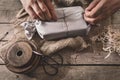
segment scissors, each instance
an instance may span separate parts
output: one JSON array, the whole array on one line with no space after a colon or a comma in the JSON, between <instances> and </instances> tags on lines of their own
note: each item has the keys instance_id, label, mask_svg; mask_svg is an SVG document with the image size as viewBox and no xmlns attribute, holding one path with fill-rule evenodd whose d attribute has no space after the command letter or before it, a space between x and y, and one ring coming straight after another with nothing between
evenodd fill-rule
<instances>
[{"instance_id":1,"label":"scissors","mask_svg":"<svg viewBox=\"0 0 120 80\"><path fill-rule=\"evenodd\" d=\"M43 68L45 73L51 76L53 76L57 74L58 72L58 70L59 66L63 64L63 59L61 55L57 53L56 53L49 55L45 55L36 51L34 51L32 52L42 57L41 62ZM47 70L46 66L50 66L49 67L53 69L51 70L54 70L52 73ZM53 57L57 57L55 56L59 57L60 61L59 62L54 59ZM50 62L49 63L49 61L50 61ZM52 63L52 64L51 65L51 63Z\"/></svg>"}]
</instances>

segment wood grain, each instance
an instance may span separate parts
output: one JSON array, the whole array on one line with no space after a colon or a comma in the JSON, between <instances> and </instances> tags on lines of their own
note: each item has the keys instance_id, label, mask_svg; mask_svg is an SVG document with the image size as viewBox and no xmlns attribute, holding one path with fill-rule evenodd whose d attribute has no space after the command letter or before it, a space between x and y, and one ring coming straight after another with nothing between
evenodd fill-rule
<instances>
[{"instance_id":1,"label":"wood grain","mask_svg":"<svg viewBox=\"0 0 120 80\"><path fill-rule=\"evenodd\" d=\"M15 16L18 12L18 10L13 11L15 10L0 10L0 24L4 24L9 23L15 18Z\"/></svg>"},{"instance_id":2,"label":"wood grain","mask_svg":"<svg viewBox=\"0 0 120 80\"><path fill-rule=\"evenodd\" d=\"M9 71L8 70L4 65L1 65L1 64L5 64L4 63L0 58L0 75L0 80L119 80L120 78L120 66L73 66L60 67L59 73L55 76L50 76L46 75L41 67L37 68L38 69L34 71L33 74L29 75L21 75L15 74ZM59 53L63 56L64 60L64 63L67 64L119 64L120 62L120 58L116 53L111 55L109 58L105 59L104 58L107 54L106 52L100 51L99 50L95 52L94 52L91 50L84 51L80 52L79 51L77 52L70 50L65 50L67 51L62 51ZM11 20L15 17L16 13L20 10L22 6L19 0L0 0L0 37L2 37L7 31L11 31L10 32L5 38L5 40L8 40L12 38L14 32L9 30L12 30L13 26L12 24L9 24ZM115 24L119 25L120 23L120 12L117 12L112 18L112 22L115 26ZM0 47L1 47L7 43L5 42L0 42Z\"/></svg>"},{"instance_id":3,"label":"wood grain","mask_svg":"<svg viewBox=\"0 0 120 80\"><path fill-rule=\"evenodd\" d=\"M1 49L6 43L7 45L7 40L10 40L12 38L13 34L13 29L12 31L13 27L12 29L13 26L10 24L0 24L0 38L1 38L8 32L9 32L3 40L4 41L0 41L0 45ZM0 64L4 64L5 63L1 60L0 59ZM2 55L0 52L0 57Z\"/></svg>"},{"instance_id":4,"label":"wood grain","mask_svg":"<svg viewBox=\"0 0 120 80\"><path fill-rule=\"evenodd\" d=\"M19 0L8 0L10 1L6 0L0 0L0 10L17 10L21 8L21 4Z\"/></svg>"},{"instance_id":5,"label":"wood grain","mask_svg":"<svg viewBox=\"0 0 120 80\"><path fill-rule=\"evenodd\" d=\"M61 67L59 70L59 71L58 75L54 76L50 76L45 74L41 67L37 69L39 70L36 72L34 72L34 74L25 75L21 75L15 74L11 72L7 69L6 68L6 67L2 65L1 67L0 65L0 80L102 80L100 79L105 80L119 80L120 78L119 73L120 75L120 67L97 67L93 66L89 67Z\"/></svg>"},{"instance_id":6,"label":"wood grain","mask_svg":"<svg viewBox=\"0 0 120 80\"><path fill-rule=\"evenodd\" d=\"M19 0L8 0L10 1L6 0L0 0L0 23L8 23L14 18L17 13L22 7L22 6Z\"/></svg>"}]
</instances>

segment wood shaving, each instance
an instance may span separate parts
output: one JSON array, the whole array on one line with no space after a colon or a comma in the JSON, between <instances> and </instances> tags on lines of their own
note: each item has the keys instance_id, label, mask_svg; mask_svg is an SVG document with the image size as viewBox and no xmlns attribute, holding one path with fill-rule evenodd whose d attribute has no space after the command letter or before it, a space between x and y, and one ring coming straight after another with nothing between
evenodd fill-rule
<instances>
[{"instance_id":1,"label":"wood shaving","mask_svg":"<svg viewBox=\"0 0 120 80\"><path fill-rule=\"evenodd\" d=\"M109 57L111 54L112 53L118 53L119 56L120 54L120 29L119 28L115 28L115 26L109 26L107 27L98 35L92 38L94 39L94 40L102 42L103 48L101 48L105 51L109 53L108 54L105 58L105 59Z\"/></svg>"}]
</instances>

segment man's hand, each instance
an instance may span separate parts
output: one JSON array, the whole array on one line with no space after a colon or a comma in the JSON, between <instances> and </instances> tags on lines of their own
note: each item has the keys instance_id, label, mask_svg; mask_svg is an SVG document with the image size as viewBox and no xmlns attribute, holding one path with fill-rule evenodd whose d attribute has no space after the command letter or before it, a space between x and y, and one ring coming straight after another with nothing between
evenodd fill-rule
<instances>
[{"instance_id":1,"label":"man's hand","mask_svg":"<svg viewBox=\"0 0 120 80\"><path fill-rule=\"evenodd\" d=\"M88 23L94 24L100 21L101 20L102 20L108 17L114 13L119 9L120 9L120 0L93 0L93 2L87 7L85 11L84 18Z\"/></svg>"},{"instance_id":2,"label":"man's hand","mask_svg":"<svg viewBox=\"0 0 120 80\"><path fill-rule=\"evenodd\" d=\"M28 14L34 19L47 20L47 21L52 20L57 20L57 19L54 9L53 4L52 6L51 0L21 0L21 2L23 5L23 6Z\"/></svg>"}]
</instances>

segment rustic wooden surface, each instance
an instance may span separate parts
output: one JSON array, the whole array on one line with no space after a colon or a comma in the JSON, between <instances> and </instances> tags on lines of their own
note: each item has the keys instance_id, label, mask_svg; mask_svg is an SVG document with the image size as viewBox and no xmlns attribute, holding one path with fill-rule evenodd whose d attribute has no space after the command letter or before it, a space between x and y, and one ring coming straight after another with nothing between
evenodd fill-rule
<instances>
[{"instance_id":1,"label":"rustic wooden surface","mask_svg":"<svg viewBox=\"0 0 120 80\"><path fill-rule=\"evenodd\" d=\"M59 73L55 76L50 76L46 75L41 67L40 67L30 75L21 75L15 74L11 72L5 67L4 63L0 58L0 80L119 80L120 78L120 66L66 66L60 67ZM80 52L81 51L76 52L78 51L75 52L71 50L62 51L60 52L61 54L64 58L64 63L67 64L120 64L120 56L119 56L116 54L112 54L109 58L105 59L104 59L107 54L106 52L100 51L94 52L90 47L90 49ZM21 4L20 4L19 0L0 0L0 37L2 37L5 33L5 32L9 31L13 27L11 23L10 25L10 20L12 20L15 16L15 15L19 10L21 8ZM116 14L111 17L113 19L111 20L114 25L120 25L120 12L119 10ZM13 36L13 31L11 31L7 37L4 39L11 39L12 34ZM0 46L4 45L7 42L0 42Z\"/></svg>"}]
</instances>

